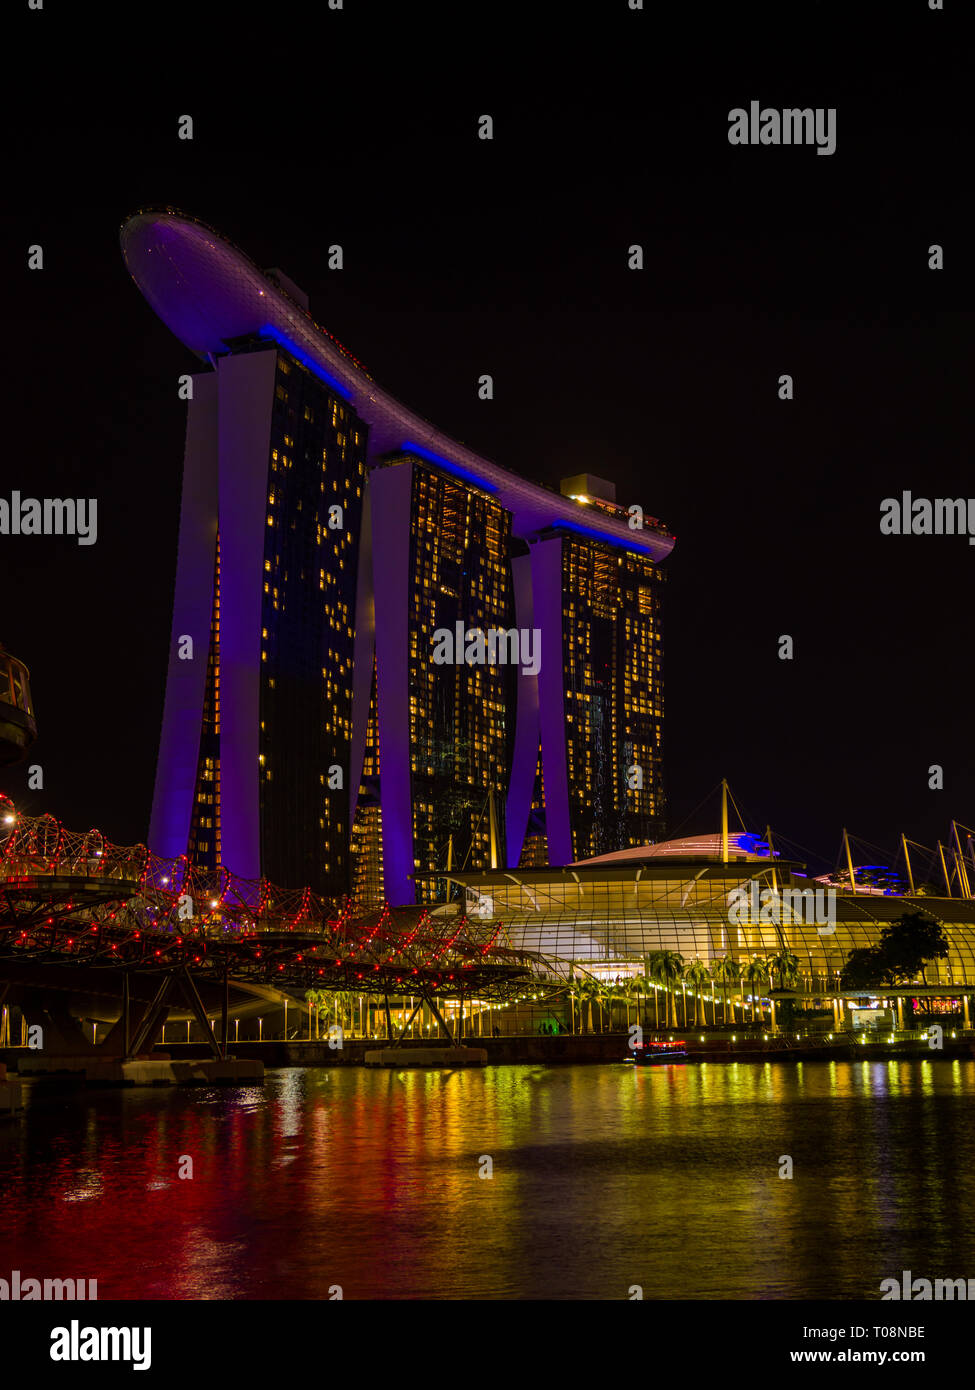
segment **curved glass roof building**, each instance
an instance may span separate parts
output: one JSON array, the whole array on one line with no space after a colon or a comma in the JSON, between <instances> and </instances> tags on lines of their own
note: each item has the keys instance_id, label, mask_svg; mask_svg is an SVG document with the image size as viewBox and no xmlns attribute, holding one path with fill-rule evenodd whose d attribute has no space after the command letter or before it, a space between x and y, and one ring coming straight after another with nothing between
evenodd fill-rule
<instances>
[{"instance_id":1,"label":"curved glass roof building","mask_svg":"<svg viewBox=\"0 0 975 1390\"><path fill-rule=\"evenodd\" d=\"M540 961L541 974L568 980L574 976L625 985L644 973L655 952L677 952L685 965L699 960L711 974L704 991L712 1005L735 1000L743 1021L751 998L768 1000L771 989L808 1007L839 998L866 1003L871 995L892 1000L916 996L926 1001L960 999L975 982L975 905L971 898L934 894L876 893L865 887L829 889L802 872L804 865L770 855L768 844L755 834L731 833L724 859L720 833L692 836L555 867L451 873L451 880L463 890L467 909L487 925L497 925L505 944ZM948 955L927 960L912 983L844 987L841 976L851 951L878 946L883 928L908 913L922 913L943 928ZM754 958L773 962L771 973L753 985L741 974ZM787 952L795 956L795 980L784 987L773 963ZM737 963L738 973L721 973L725 962ZM964 1002L965 1027L969 1027L969 1006ZM758 897L768 890L770 904Z\"/></svg>"},{"instance_id":2,"label":"curved glass roof building","mask_svg":"<svg viewBox=\"0 0 975 1390\"><path fill-rule=\"evenodd\" d=\"M190 381L172 641L150 834L154 850L226 865L242 875L404 904L424 895L436 869L558 864L647 843L664 825L661 581L675 537L639 505L617 506L612 486L589 476L566 481L560 493L532 483L443 434L379 387L359 361L312 319L303 295L280 271L264 272L230 242L194 218L166 209L138 212L120 231L124 263L153 310L201 362Z\"/></svg>"}]
</instances>

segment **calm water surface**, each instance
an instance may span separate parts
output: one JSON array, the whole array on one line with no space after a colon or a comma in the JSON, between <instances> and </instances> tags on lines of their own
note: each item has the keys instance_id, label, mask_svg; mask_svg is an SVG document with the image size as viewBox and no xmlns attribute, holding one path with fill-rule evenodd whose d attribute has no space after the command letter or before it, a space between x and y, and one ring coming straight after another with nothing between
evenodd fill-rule
<instances>
[{"instance_id":1,"label":"calm water surface","mask_svg":"<svg viewBox=\"0 0 975 1390\"><path fill-rule=\"evenodd\" d=\"M102 1299L326 1298L336 1284L347 1298L625 1299L635 1283L647 1298L877 1298L880 1280L906 1269L927 1277L975 1277L975 1227L966 1217L975 1205L975 1060L691 1065L641 1070L622 1066L501 1067L446 1073L284 1069L270 1072L262 1088L92 1091L32 1103L24 1120L0 1123L0 1276L95 1277ZM779 1178L781 1155L793 1158L793 1179ZM478 1177L485 1155L493 1161L493 1178ZM186 1156L192 1160L192 1179L177 1177Z\"/></svg>"}]
</instances>

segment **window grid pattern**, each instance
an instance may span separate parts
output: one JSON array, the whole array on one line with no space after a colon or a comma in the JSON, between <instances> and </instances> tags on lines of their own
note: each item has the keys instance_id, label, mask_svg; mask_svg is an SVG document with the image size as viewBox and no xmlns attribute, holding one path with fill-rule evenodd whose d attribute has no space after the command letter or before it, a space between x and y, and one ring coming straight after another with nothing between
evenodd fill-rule
<instances>
[{"instance_id":1,"label":"window grid pattern","mask_svg":"<svg viewBox=\"0 0 975 1390\"><path fill-rule=\"evenodd\" d=\"M358 793L351 845L352 871L352 897L363 908L380 905L385 901L382 857L383 847L381 806L379 800L380 776L380 755L378 733L377 667L374 655L369 713L365 741L362 778Z\"/></svg>"},{"instance_id":2,"label":"window grid pattern","mask_svg":"<svg viewBox=\"0 0 975 1390\"><path fill-rule=\"evenodd\" d=\"M307 884L322 894L339 895L350 891L349 798L355 600L365 467L365 427L347 404L289 353L278 352L270 441L262 603L260 769L262 870L267 877L286 886Z\"/></svg>"},{"instance_id":3,"label":"window grid pattern","mask_svg":"<svg viewBox=\"0 0 975 1390\"><path fill-rule=\"evenodd\" d=\"M414 862L418 874L445 866L448 844L452 842L452 862L474 868L490 865L489 817L486 807L489 788L493 790L500 862L504 855L504 812L510 755L508 709L514 709L515 667L499 663L434 664L435 631L446 628L452 635L460 621L466 632L513 627L513 599L510 564L510 514L489 496L416 461L412 465L409 679ZM428 901L421 890L418 901Z\"/></svg>"},{"instance_id":4,"label":"window grid pattern","mask_svg":"<svg viewBox=\"0 0 975 1390\"><path fill-rule=\"evenodd\" d=\"M652 842L663 832L665 810L662 769L663 707L662 665L663 649L660 594L663 573L647 559L599 543L566 536L563 541L563 654L567 765L574 858L581 859Z\"/></svg>"},{"instance_id":5,"label":"window grid pattern","mask_svg":"<svg viewBox=\"0 0 975 1390\"><path fill-rule=\"evenodd\" d=\"M837 894L835 932L821 934L807 912L804 921L737 924L729 919L728 898L733 889L746 888L754 875L763 887L769 884L767 862L754 870L696 863L669 868L633 869L617 877L593 875L578 867L572 872L547 871L518 873L518 882L498 876L463 875L463 883L491 908L484 920L502 923L506 942L514 949L539 955L553 973L565 974L573 964L591 973L626 978L644 972L647 957L658 951L677 951L687 965L699 958L710 970L724 956L745 965L756 955L764 959L787 950L799 957L799 991L811 996L837 990L842 969L851 950L878 945L883 925L909 911L925 911L942 924L949 947L948 958L925 963L925 984L950 988L975 984L975 899ZM810 879L793 877L785 866L777 866L779 889L808 890Z\"/></svg>"},{"instance_id":6,"label":"window grid pattern","mask_svg":"<svg viewBox=\"0 0 975 1390\"><path fill-rule=\"evenodd\" d=\"M221 862L220 771L220 537L216 537L213 589L213 599L199 755L187 853L202 868L215 869Z\"/></svg>"}]
</instances>

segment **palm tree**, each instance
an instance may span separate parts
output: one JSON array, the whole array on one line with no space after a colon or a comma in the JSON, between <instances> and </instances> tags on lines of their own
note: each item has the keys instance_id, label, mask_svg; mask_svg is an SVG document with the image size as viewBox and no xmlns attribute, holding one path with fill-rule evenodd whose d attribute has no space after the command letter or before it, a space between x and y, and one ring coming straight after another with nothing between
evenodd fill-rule
<instances>
[{"instance_id":1,"label":"palm tree","mask_svg":"<svg viewBox=\"0 0 975 1390\"><path fill-rule=\"evenodd\" d=\"M755 1023L756 1001L756 988L768 982L769 976L768 962L761 957L756 955L745 966L743 972L744 977L751 987L752 1001L752 1022Z\"/></svg>"},{"instance_id":2,"label":"palm tree","mask_svg":"<svg viewBox=\"0 0 975 1390\"><path fill-rule=\"evenodd\" d=\"M651 953L645 960L645 977L650 983L653 989L655 1016L655 1030L659 1028L659 994L657 969L659 960L664 952L657 951Z\"/></svg>"},{"instance_id":3,"label":"palm tree","mask_svg":"<svg viewBox=\"0 0 975 1390\"><path fill-rule=\"evenodd\" d=\"M304 993L304 999L308 1005L309 1025L309 1038L311 1034L311 1014L313 1006L314 997L316 992L311 989L307 989Z\"/></svg>"},{"instance_id":4,"label":"palm tree","mask_svg":"<svg viewBox=\"0 0 975 1390\"><path fill-rule=\"evenodd\" d=\"M651 952L645 961L645 973L653 985L655 1014L654 1019L655 1030L659 1028L659 998L661 985L660 976L660 965L663 958L664 952L659 950ZM668 1007L665 998L665 1027L668 1016L666 1011Z\"/></svg>"},{"instance_id":5,"label":"palm tree","mask_svg":"<svg viewBox=\"0 0 975 1390\"><path fill-rule=\"evenodd\" d=\"M625 1017L624 1030L628 1032L629 1024L629 1015L631 1004L631 991L629 978L621 979L617 976L616 987L618 1001L623 1004L625 1011Z\"/></svg>"},{"instance_id":6,"label":"palm tree","mask_svg":"<svg viewBox=\"0 0 975 1390\"><path fill-rule=\"evenodd\" d=\"M645 997L651 986L645 975L639 973L631 977L628 986L629 994L635 997L636 1002L637 1018L639 1023L641 1014L640 1003L641 996ZM646 1022L644 1009L643 1025Z\"/></svg>"},{"instance_id":7,"label":"palm tree","mask_svg":"<svg viewBox=\"0 0 975 1390\"><path fill-rule=\"evenodd\" d=\"M768 957L769 976L779 976L779 990L791 990L798 985L798 956L785 947L775 955ZM775 999L772 999L772 1028L777 1027L775 1012Z\"/></svg>"},{"instance_id":8,"label":"palm tree","mask_svg":"<svg viewBox=\"0 0 975 1390\"><path fill-rule=\"evenodd\" d=\"M658 1027L659 1009L659 991L651 974L651 962L648 957L644 962L644 968L642 978L647 997L652 996L654 1003L654 1026ZM646 1002L644 1006L645 1014L647 1011Z\"/></svg>"},{"instance_id":9,"label":"palm tree","mask_svg":"<svg viewBox=\"0 0 975 1390\"><path fill-rule=\"evenodd\" d=\"M797 956L784 947L781 951L769 958L767 962L771 977L778 973L779 979L779 988L783 990L795 987L799 979L799 961ZM771 1003L771 1021L774 1028L776 1025L775 999Z\"/></svg>"},{"instance_id":10,"label":"palm tree","mask_svg":"<svg viewBox=\"0 0 975 1390\"><path fill-rule=\"evenodd\" d=\"M594 1026L592 1009L594 1004L599 1010L600 1033L602 1029L603 987L600 981L594 978L590 983L588 992L589 1002L589 1016L590 1032L597 1031Z\"/></svg>"},{"instance_id":11,"label":"palm tree","mask_svg":"<svg viewBox=\"0 0 975 1390\"><path fill-rule=\"evenodd\" d=\"M652 959L653 978L668 992L665 1001L665 1010L669 1017L672 1007L674 1028L678 1028L675 986L682 979L684 962L682 955L673 951L661 951L653 953Z\"/></svg>"},{"instance_id":12,"label":"palm tree","mask_svg":"<svg viewBox=\"0 0 975 1390\"><path fill-rule=\"evenodd\" d=\"M321 1008L327 1005L329 996L324 990L314 989L305 990L304 998L309 1007L309 1017L314 1010L315 1032L315 1038L319 1039L319 1017Z\"/></svg>"},{"instance_id":13,"label":"palm tree","mask_svg":"<svg viewBox=\"0 0 975 1390\"><path fill-rule=\"evenodd\" d=\"M347 1020L350 1032L354 1029L356 1005L357 997L353 990L343 991L341 997L343 1013L343 1018Z\"/></svg>"},{"instance_id":14,"label":"palm tree","mask_svg":"<svg viewBox=\"0 0 975 1390\"><path fill-rule=\"evenodd\" d=\"M599 987L596 981L590 977L580 982L580 1000L588 1006L588 1026L587 1031L590 1033L594 1032L593 1021L593 1004L597 997Z\"/></svg>"},{"instance_id":15,"label":"palm tree","mask_svg":"<svg viewBox=\"0 0 975 1390\"><path fill-rule=\"evenodd\" d=\"M629 1015L631 1004L629 985L629 980L618 977L614 982L614 993L617 1005L622 1005L625 1015L624 1030L629 1026Z\"/></svg>"},{"instance_id":16,"label":"palm tree","mask_svg":"<svg viewBox=\"0 0 975 1390\"><path fill-rule=\"evenodd\" d=\"M607 999L607 985L601 980L597 980L595 984L594 993L594 999L599 1012L599 1033L605 1032L604 1010Z\"/></svg>"},{"instance_id":17,"label":"palm tree","mask_svg":"<svg viewBox=\"0 0 975 1390\"><path fill-rule=\"evenodd\" d=\"M611 1025L613 994L613 984L597 980L595 987L595 995L599 1010L600 1026L600 1033L605 1031L604 1007L608 1009Z\"/></svg>"},{"instance_id":18,"label":"palm tree","mask_svg":"<svg viewBox=\"0 0 975 1390\"><path fill-rule=\"evenodd\" d=\"M799 961L797 956L785 948L768 959L768 965L771 973L779 975L779 989L793 988L798 980Z\"/></svg>"},{"instance_id":19,"label":"palm tree","mask_svg":"<svg viewBox=\"0 0 975 1390\"><path fill-rule=\"evenodd\" d=\"M342 1025L344 1022L344 1006L345 994L341 991L336 991L332 996L332 1025Z\"/></svg>"},{"instance_id":20,"label":"palm tree","mask_svg":"<svg viewBox=\"0 0 975 1390\"><path fill-rule=\"evenodd\" d=\"M684 973L684 978L694 990L694 1017L695 1027L699 1026L699 1006L703 1007L704 996L703 992L705 988L711 981L711 975L706 965L699 959L695 959ZM706 1008L704 1014L704 1022L706 1025Z\"/></svg>"},{"instance_id":21,"label":"palm tree","mask_svg":"<svg viewBox=\"0 0 975 1390\"><path fill-rule=\"evenodd\" d=\"M721 983L723 995L723 1022L728 1023L728 986L740 984L742 970L740 964L729 956L726 955L715 962L713 969L713 977ZM732 1024L734 1024L734 1007L732 1003Z\"/></svg>"},{"instance_id":22,"label":"palm tree","mask_svg":"<svg viewBox=\"0 0 975 1390\"><path fill-rule=\"evenodd\" d=\"M575 998L578 1004L578 1032L581 1034L586 1031L585 1020L585 1010L587 1003L589 1006L589 1031L592 1031L592 1020L590 990L592 979L587 974L575 978L574 985Z\"/></svg>"},{"instance_id":23,"label":"palm tree","mask_svg":"<svg viewBox=\"0 0 975 1390\"><path fill-rule=\"evenodd\" d=\"M581 1004L584 998L585 990L584 981L575 977L574 971L570 968L568 984L568 993L570 1001L572 1032L576 1032L576 1005L580 1005L579 1018L579 1032L582 1032Z\"/></svg>"}]
</instances>

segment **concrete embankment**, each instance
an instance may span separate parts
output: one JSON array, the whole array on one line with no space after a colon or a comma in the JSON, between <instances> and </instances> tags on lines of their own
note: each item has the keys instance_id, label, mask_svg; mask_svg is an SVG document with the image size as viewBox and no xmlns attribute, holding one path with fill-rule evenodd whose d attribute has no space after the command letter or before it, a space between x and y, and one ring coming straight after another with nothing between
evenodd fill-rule
<instances>
[{"instance_id":1,"label":"concrete embankment","mask_svg":"<svg viewBox=\"0 0 975 1390\"><path fill-rule=\"evenodd\" d=\"M266 1067L308 1066L325 1067L366 1065L366 1053L393 1051L404 1058L404 1065L433 1065L419 1058L432 1049L449 1051L445 1045L425 1040L406 1040L394 1049L383 1039L345 1037L341 1048L330 1049L326 1041L273 1041L234 1044L235 1056L261 1059ZM501 1038L470 1037L463 1040L463 1047L483 1051L487 1064L562 1063L598 1063L619 1062L626 1054L627 1035L623 1034L545 1037L541 1036L517 1036ZM202 1053L200 1044L167 1044L167 1050L175 1057ZM418 1060L410 1061L411 1054L416 1054Z\"/></svg>"},{"instance_id":2,"label":"concrete embankment","mask_svg":"<svg viewBox=\"0 0 975 1390\"><path fill-rule=\"evenodd\" d=\"M367 1050L364 1057L365 1065L374 1067L441 1068L455 1069L459 1067L482 1066L487 1063L487 1052L482 1048L469 1046L439 1047L428 1045L409 1049L392 1047Z\"/></svg>"},{"instance_id":3,"label":"concrete embankment","mask_svg":"<svg viewBox=\"0 0 975 1390\"><path fill-rule=\"evenodd\" d=\"M63 1082L94 1085L251 1084L261 1081L265 1068L365 1066L435 1067L465 1064L516 1065L615 1064L628 1057L628 1034L616 1033L548 1036L524 1035L497 1038L473 1037L463 1040L469 1055L451 1062L450 1049L430 1040L407 1040L393 1049L382 1039L345 1037L341 1048L330 1049L327 1040L240 1042L233 1045L234 1058L222 1063L213 1060L202 1042L172 1044L131 1062L88 1055L60 1058L21 1049L4 1049L0 1058L10 1069L43 1084L58 1076ZM863 1060L939 1060L972 1057L973 1034L953 1039L945 1035L942 1049L930 1049L923 1038L859 1043L848 1038L789 1040L714 1033L690 1036L679 1032L674 1036L685 1039L687 1062L731 1062ZM10 1101L15 1104L16 1076L0 1077L10 1088ZM0 1114L4 1104L4 1092L0 1089Z\"/></svg>"},{"instance_id":4,"label":"concrete embankment","mask_svg":"<svg viewBox=\"0 0 975 1390\"><path fill-rule=\"evenodd\" d=\"M260 1060L231 1057L221 1061L208 1057L172 1058L165 1054L140 1057L130 1060L95 1055L49 1056L41 1052L26 1052L19 1058L18 1069L21 1076L30 1078L38 1085L71 1083L94 1086L225 1085L259 1084L264 1078L264 1065Z\"/></svg>"},{"instance_id":5,"label":"concrete embankment","mask_svg":"<svg viewBox=\"0 0 975 1390\"><path fill-rule=\"evenodd\" d=\"M944 1039L943 1049L930 1051L926 1041L908 1040L891 1043L872 1040L863 1045L844 1039L765 1040L736 1034L735 1039L714 1034L701 1037L678 1033L686 1042L688 1061L733 1062L780 1060L806 1061L911 1058L934 1060L972 1056L972 1038ZM537 1065L619 1063L628 1055L628 1034L618 1033L549 1036L525 1035L498 1038L474 1037L464 1040L464 1045L486 1051L488 1065ZM366 1052L389 1047L382 1039L345 1038L342 1049L329 1049L327 1042L271 1041L263 1043L238 1043L234 1049L236 1056L263 1060L265 1067L364 1065ZM167 1046L173 1057L203 1053L199 1044ZM406 1040L397 1051L431 1048L430 1041Z\"/></svg>"},{"instance_id":6,"label":"concrete embankment","mask_svg":"<svg viewBox=\"0 0 975 1390\"><path fill-rule=\"evenodd\" d=\"M6 1064L0 1063L0 1119L11 1117L21 1112L23 1108L22 1086L18 1076L8 1076Z\"/></svg>"}]
</instances>

